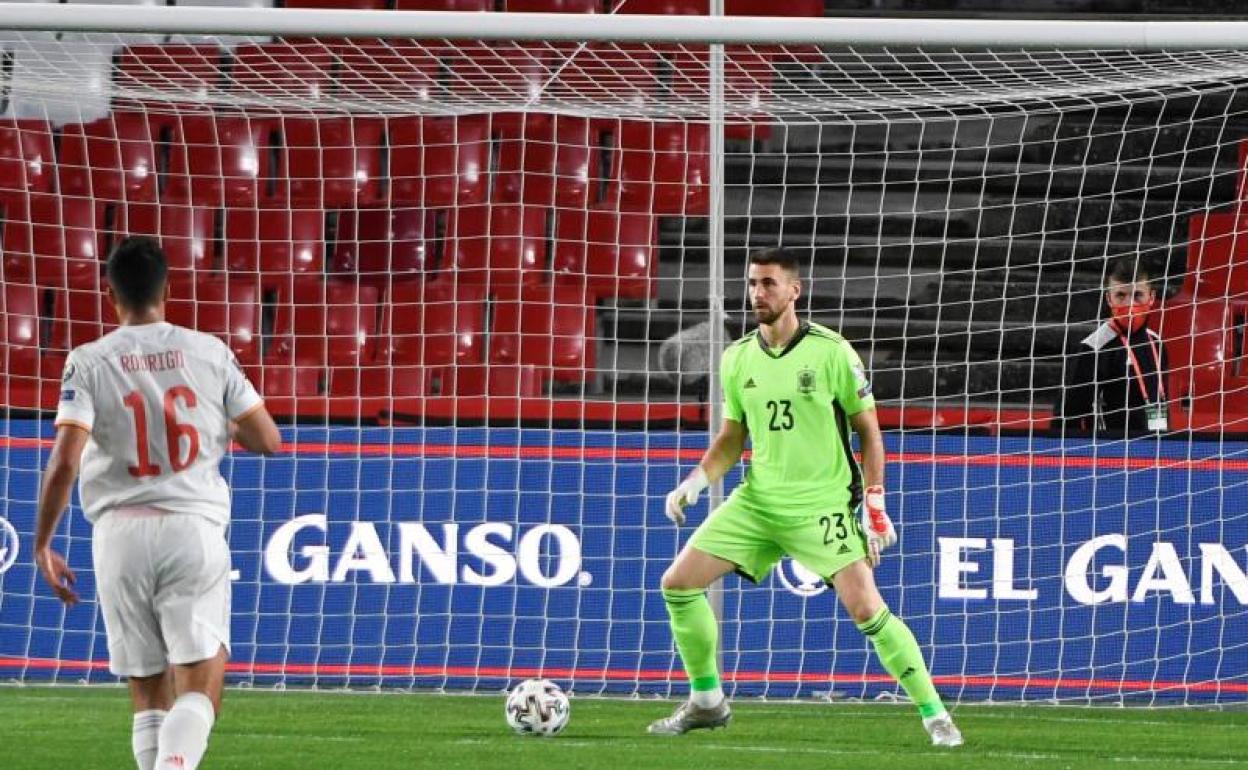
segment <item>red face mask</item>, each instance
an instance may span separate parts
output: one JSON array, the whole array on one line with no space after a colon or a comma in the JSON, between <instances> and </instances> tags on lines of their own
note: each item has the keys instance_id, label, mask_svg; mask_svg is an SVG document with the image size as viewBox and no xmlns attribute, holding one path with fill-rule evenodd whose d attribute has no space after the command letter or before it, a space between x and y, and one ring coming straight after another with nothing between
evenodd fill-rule
<instances>
[{"instance_id":1,"label":"red face mask","mask_svg":"<svg viewBox=\"0 0 1248 770\"><path fill-rule=\"evenodd\" d=\"M1143 327L1152 308L1152 302L1110 307L1111 312L1117 326L1128 333L1137 331Z\"/></svg>"}]
</instances>

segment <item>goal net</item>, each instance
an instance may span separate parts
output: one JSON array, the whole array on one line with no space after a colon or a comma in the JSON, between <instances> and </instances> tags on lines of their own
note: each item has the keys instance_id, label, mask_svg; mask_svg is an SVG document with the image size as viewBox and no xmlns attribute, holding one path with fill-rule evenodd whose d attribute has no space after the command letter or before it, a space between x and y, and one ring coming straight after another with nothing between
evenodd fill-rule
<instances>
[{"instance_id":1,"label":"goal net","mask_svg":"<svg viewBox=\"0 0 1248 770\"><path fill-rule=\"evenodd\" d=\"M1043 50L747 43L724 46L722 79L710 46L701 43L340 37L332 25L319 35L204 35L196 33L11 31L4 33L0 130L0 359L0 678L25 682L112 682L90 566L90 533L76 502L56 541L78 573L84 603L65 610L42 584L32 562L35 504L66 352L107 332L116 321L101 293L101 260L128 234L159 237L171 264L167 319L223 337L284 425L285 453L266 459L236 452L223 466L234 493L231 682L263 686L499 690L518 677L549 675L580 693L679 694L686 688L657 583L688 535L663 518L663 496L701 456L714 418L717 351L753 325L744 291L745 258L752 249L783 246L803 263L802 316L840 331L866 360L889 453L888 505L902 538L875 573L886 601L914 629L943 694L954 700L1238 704L1248 695L1248 455L1243 363L1248 274L1243 165L1248 154L1248 55L1238 51ZM818 577L788 560L758 588L730 576L717 591L726 685L735 696L887 698L897 690ZM1146 264L1160 298L1150 323L1165 339L1169 427L1163 435L1086 435L1064 404L1075 350L1104 323L1107 264L1125 254Z\"/></svg>"}]
</instances>

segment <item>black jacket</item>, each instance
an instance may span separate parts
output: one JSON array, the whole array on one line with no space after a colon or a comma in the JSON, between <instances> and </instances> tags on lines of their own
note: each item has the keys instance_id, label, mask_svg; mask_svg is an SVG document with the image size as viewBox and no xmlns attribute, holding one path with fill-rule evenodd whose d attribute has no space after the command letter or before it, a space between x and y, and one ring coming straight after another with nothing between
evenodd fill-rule
<instances>
[{"instance_id":1,"label":"black jacket","mask_svg":"<svg viewBox=\"0 0 1248 770\"><path fill-rule=\"evenodd\" d=\"M1145 399L1116 325L1107 321L1085 338L1065 362L1065 387L1056 397L1053 428L1068 435L1100 435L1121 436L1148 431ZM1155 332L1145 327L1130 334L1128 341L1141 370L1148 396L1147 403L1156 404L1169 399L1168 384L1163 387L1168 361L1161 337Z\"/></svg>"}]
</instances>

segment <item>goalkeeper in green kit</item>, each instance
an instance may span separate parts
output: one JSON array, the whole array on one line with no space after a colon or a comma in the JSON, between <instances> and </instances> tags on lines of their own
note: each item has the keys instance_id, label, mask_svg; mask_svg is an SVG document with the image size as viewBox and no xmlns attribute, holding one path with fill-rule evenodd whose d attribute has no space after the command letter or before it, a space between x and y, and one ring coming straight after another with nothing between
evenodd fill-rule
<instances>
[{"instance_id":1,"label":"goalkeeper in green kit","mask_svg":"<svg viewBox=\"0 0 1248 770\"><path fill-rule=\"evenodd\" d=\"M684 523L684 508L695 503L703 490L739 462L748 434L752 439L752 456L743 482L699 527L662 577L661 587L675 641L691 685L691 697L671 715L648 726L651 734L676 735L695 729L726 726L732 716L717 671L717 623L704 591L710 584L732 570L757 583L787 554L830 583L855 623L874 646L881 663L915 702L934 746L959 746L963 739L935 689L915 637L901 619L891 614L876 587L872 571L882 551L898 539L885 509L884 478L885 454L869 383L860 358L844 338L821 325L799 321L794 305L802 290L796 259L780 250L765 250L749 256L748 292L759 327L725 350L721 365L724 405L723 426L693 472L666 497L666 515L678 525ZM863 461L860 469L851 450L850 427L859 435Z\"/></svg>"}]
</instances>

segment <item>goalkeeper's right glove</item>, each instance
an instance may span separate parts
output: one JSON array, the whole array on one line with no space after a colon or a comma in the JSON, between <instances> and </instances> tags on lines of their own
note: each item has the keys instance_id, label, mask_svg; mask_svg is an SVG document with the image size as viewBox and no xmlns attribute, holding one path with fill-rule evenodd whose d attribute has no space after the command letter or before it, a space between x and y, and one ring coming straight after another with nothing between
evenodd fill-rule
<instances>
[{"instance_id":1,"label":"goalkeeper's right glove","mask_svg":"<svg viewBox=\"0 0 1248 770\"><path fill-rule=\"evenodd\" d=\"M898 539L896 531L885 509L885 499L884 488L878 484L866 488L862 508L862 526L866 535L869 563L873 568L880 563L881 553L884 549L896 543Z\"/></svg>"},{"instance_id":2,"label":"goalkeeper's right glove","mask_svg":"<svg viewBox=\"0 0 1248 770\"><path fill-rule=\"evenodd\" d=\"M685 520L684 508L696 504L701 492L709 486L709 479L699 464L688 477L666 496L665 507L665 515L674 523L679 526L684 524Z\"/></svg>"}]
</instances>

